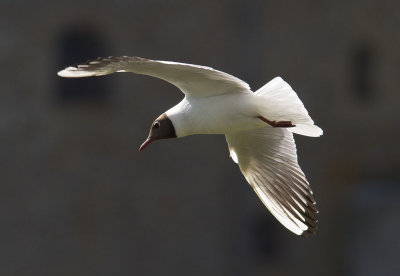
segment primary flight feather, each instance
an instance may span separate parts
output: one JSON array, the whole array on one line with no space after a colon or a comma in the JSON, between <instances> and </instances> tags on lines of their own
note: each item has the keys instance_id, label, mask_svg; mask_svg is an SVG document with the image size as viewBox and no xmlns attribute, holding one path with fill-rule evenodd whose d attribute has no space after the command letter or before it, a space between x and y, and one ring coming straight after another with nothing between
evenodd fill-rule
<instances>
[{"instance_id":1,"label":"primary flight feather","mask_svg":"<svg viewBox=\"0 0 400 276\"><path fill-rule=\"evenodd\" d=\"M252 93L248 84L233 76L209 67L175 62L151 60L143 58L122 56L116 57L99 58L58 72L58 76L73 78L107 75L116 72L129 72L157 77L173 84L186 94L182 101L159 116L152 124L148 137L138 150L141 151L152 142L159 139L173 138L196 134L225 134L230 155L239 166L242 173L266 207L287 229L298 235L315 232L317 222L315 200L309 184L297 161L296 148L292 133L315 137L322 135L322 130L314 124L307 111L295 92L282 78L276 77L257 91Z\"/></svg>"}]
</instances>

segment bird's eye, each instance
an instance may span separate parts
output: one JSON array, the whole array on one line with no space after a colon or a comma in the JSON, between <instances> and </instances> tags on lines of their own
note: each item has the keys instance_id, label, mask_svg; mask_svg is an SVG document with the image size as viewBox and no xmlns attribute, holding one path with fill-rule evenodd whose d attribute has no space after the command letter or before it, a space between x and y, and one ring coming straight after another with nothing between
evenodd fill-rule
<instances>
[{"instance_id":1,"label":"bird's eye","mask_svg":"<svg viewBox=\"0 0 400 276\"><path fill-rule=\"evenodd\" d=\"M153 125L154 128L159 128L160 127L160 123L159 122L155 122Z\"/></svg>"}]
</instances>

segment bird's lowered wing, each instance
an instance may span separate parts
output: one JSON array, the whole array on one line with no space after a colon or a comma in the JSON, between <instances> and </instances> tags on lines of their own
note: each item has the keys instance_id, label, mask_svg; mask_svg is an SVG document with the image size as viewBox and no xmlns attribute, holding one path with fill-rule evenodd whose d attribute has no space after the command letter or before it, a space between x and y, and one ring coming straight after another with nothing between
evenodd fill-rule
<instances>
[{"instance_id":1,"label":"bird's lowered wing","mask_svg":"<svg viewBox=\"0 0 400 276\"><path fill-rule=\"evenodd\" d=\"M69 67L57 73L59 76L73 78L107 75L116 72L129 72L147 75L159 78L171 83L178 87L185 95L192 97L205 97L229 93L251 93L248 84L241 80L233 76L223 72L215 70L209 67L175 62L150 60L146 58L122 56L120 57L113 57L99 58L95 60L91 60L73 67Z\"/></svg>"},{"instance_id":2,"label":"bird's lowered wing","mask_svg":"<svg viewBox=\"0 0 400 276\"><path fill-rule=\"evenodd\" d=\"M312 191L304 174L298 164L295 143L293 138L293 134L286 129L267 127L226 134L226 138L231 156L234 161L239 164L240 170L253 188L258 196L271 213L288 229L298 235L315 232L317 220L315 216L317 212Z\"/></svg>"}]
</instances>

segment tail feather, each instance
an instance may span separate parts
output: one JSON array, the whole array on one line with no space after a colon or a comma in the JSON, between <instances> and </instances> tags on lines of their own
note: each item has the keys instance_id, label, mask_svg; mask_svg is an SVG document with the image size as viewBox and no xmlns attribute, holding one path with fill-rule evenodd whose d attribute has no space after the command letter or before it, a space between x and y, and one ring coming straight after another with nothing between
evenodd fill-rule
<instances>
[{"instance_id":1,"label":"tail feather","mask_svg":"<svg viewBox=\"0 0 400 276\"><path fill-rule=\"evenodd\" d=\"M288 128L291 132L307 136L317 137L322 135L323 133L322 129L315 125L308 113L303 104L289 84L284 81L281 77L276 77L255 92L255 95L263 98L259 102L261 114L270 120L283 121L290 121L297 127Z\"/></svg>"}]
</instances>

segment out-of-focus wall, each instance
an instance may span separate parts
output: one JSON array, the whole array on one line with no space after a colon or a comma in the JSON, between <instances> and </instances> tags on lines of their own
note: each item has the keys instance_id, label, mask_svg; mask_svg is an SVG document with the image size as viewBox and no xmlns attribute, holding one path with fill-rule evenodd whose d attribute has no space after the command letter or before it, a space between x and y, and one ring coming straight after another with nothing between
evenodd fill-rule
<instances>
[{"instance_id":1,"label":"out-of-focus wall","mask_svg":"<svg viewBox=\"0 0 400 276\"><path fill-rule=\"evenodd\" d=\"M400 266L395 257L400 248L398 214L400 207L398 125L400 38L399 3L394 1L332 1L328 3L309 1L127 1L43 1L2 2L0 21L0 180L0 275L293 275L376 275L377 270L389 276L399 274ZM315 121L326 133L319 139L296 136L300 163L312 186L320 209L318 234L308 238L294 236L276 221L262 205L229 156L223 136L196 136L156 142L139 155L137 149L146 136L152 120L180 100L182 95L174 86L153 78L128 74L119 74L86 80L64 80L55 74L65 66L101 55L132 55L206 65L232 74L246 81L255 90L277 75L288 81L297 92Z\"/></svg>"}]
</instances>

